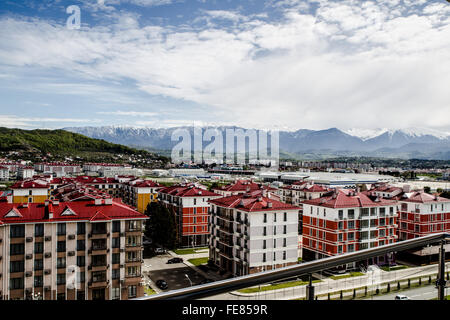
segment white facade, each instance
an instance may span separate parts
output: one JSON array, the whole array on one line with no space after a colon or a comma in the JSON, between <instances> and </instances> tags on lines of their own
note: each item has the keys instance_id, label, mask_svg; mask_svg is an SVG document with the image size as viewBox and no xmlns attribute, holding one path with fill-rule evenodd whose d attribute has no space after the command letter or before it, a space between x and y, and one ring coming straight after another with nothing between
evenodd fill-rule
<instances>
[{"instance_id":1,"label":"white facade","mask_svg":"<svg viewBox=\"0 0 450 320\"><path fill-rule=\"evenodd\" d=\"M7 167L3 167L1 168L0 169L0 180L4 181L9 180L9 169Z\"/></svg>"}]
</instances>

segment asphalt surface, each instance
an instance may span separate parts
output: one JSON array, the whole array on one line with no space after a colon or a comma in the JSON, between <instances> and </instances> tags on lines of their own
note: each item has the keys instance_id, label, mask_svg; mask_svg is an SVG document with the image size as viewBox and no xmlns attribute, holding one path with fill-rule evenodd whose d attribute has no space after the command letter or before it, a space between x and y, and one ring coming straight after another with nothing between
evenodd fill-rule
<instances>
[{"instance_id":1,"label":"asphalt surface","mask_svg":"<svg viewBox=\"0 0 450 320\"><path fill-rule=\"evenodd\" d=\"M145 273L154 283L161 279L166 281L168 285L168 289L164 290L157 289L157 291L161 291L163 292L185 288L191 286L191 281L193 286L200 284L205 278L183 263L167 264L167 261L173 257L167 253L163 255L158 255L149 259L144 259ZM188 275L189 279L185 276Z\"/></svg>"}]
</instances>

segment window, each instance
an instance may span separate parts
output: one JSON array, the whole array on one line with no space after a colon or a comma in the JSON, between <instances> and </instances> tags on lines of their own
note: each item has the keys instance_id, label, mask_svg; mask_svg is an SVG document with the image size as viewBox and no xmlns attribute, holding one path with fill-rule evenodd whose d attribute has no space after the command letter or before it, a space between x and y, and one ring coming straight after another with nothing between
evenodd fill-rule
<instances>
[{"instance_id":1,"label":"window","mask_svg":"<svg viewBox=\"0 0 450 320\"><path fill-rule=\"evenodd\" d=\"M57 226L57 235L65 235L66 233L66 224L64 223L58 223Z\"/></svg>"},{"instance_id":2,"label":"window","mask_svg":"<svg viewBox=\"0 0 450 320\"><path fill-rule=\"evenodd\" d=\"M355 239L354 234L355 233L352 232L348 233L348 239L349 241L353 241Z\"/></svg>"},{"instance_id":3,"label":"window","mask_svg":"<svg viewBox=\"0 0 450 320\"><path fill-rule=\"evenodd\" d=\"M42 275L40 276L35 276L34 279L34 287L43 287L43 277Z\"/></svg>"},{"instance_id":4,"label":"window","mask_svg":"<svg viewBox=\"0 0 450 320\"><path fill-rule=\"evenodd\" d=\"M112 239L112 247L115 248L120 248L120 237L116 237Z\"/></svg>"},{"instance_id":5,"label":"window","mask_svg":"<svg viewBox=\"0 0 450 320\"><path fill-rule=\"evenodd\" d=\"M274 220L272 221L277 222L277 215L278 214L274 213Z\"/></svg>"},{"instance_id":6,"label":"window","mask_svg":"<svg viewBox=\"0 0 450 320\"><path fill-rule=\"evenodd\" d=\"M24 278L11 278L10 281L10 289L14 290L15 289L23 289L24 287Z\"/></svg>"},{"instance_id":7,"label":"window","mask_svg":"<svg viewBox=\"0 0 450 320\"><path fill-rule=\"evenodd\" d=\"M276 228L277 230L276 226L274 226L273 231L273 235L276 235Z\"/></svg>"},{"instance_id":8,"label":"window","mask_svg":"<svg viewBox=\"0 0 450 320\"><path fill-rule=\"evenodd\" d=\"M344 225L343 222L339 222L338 225L338 229L342 230Z\"/></svg>"},{"instance_id":9,"label":"window","mask_svg":"<svg viewBox=\"0 0 450 320\"><path fill-rule=\"evenodd\" d=\"M112 256L112 264L119 264L120 262L120 254L118 253L113 253Z\"/></svg>"},{"instance_id":10,"label":"window","mask_svg":"<svg viewBox=\"0 0 450 320\"><path fill-rule=\"evenodd\" d=\"M66 241L58 241L57 244L57 252L65 252L66 250Z\"/></svg>"},{"instance_id":11,"label":"window","mask_svg":"<svg viewBox=\"0 0 450 320\"><path fill-rule=\"evenodd\" d=\"M107 232L106 230L106 223L93 223L92 226L92 233L95 234L103 234Z\"/></svg>"},{"instance_id":12,"label":"window","mask_svg":"<svg viewBox=\"0 0 450 320\"><path fill-rule=\"evenodd\" d=\"M21 244L10 244L10 255L20 255L24 254L24 245L23 243Z\"/></svg>"},{"instance_id":13,"label":"window","mask_svg":"<svg viewBox=\"0 0 450 320\"><path fill-rule=\"evenodd\" d=\"M77 251L84 251L85 249L85 240L77 240Z\"/></svg>"},{"instance_id":14,"label":"window","mask_svg":"<svg viewBox=\"0 0 450 320\"><path fill-rule=\"evenodd\" d=\"M283 260L286 260L286 251L283 251Z\"/></svg>"},{"instance_id":15,"label":"window","mask_svg":"<svg viewBox=\"0 0 450 320\"><path fill-rule=\"evenodd\" d=\"M340 233L338 235L338 241L343 241L343 235L344 234Z\"/></svg>"},{"instance_id":16,"label":"window","mask_svg":"<svg viewBox=\"0 0 450 320\"><path fill-rule=\"evenodd\" d=\"M263 262L266 262L266 253L263 253Z\"/></svg>"},{"instance_id":17,"label":"window","mask_svg":"<svg viewBox=\"0 0 450 320\"><path fill-rule=\"evenodd\" d=\"M120 232L120 221L113 221L112 224L112 232Z\"/></svg>"},{"instance_id":18,"label":"window","mask_svg":"<svg viewBox=\"0 0 450 320\"><path fill-rule=\"evenodd\" d=\"M348 252L353 252L354 250L354 244L349 244L348 247Z\"/></svg>"},{"instance_id":19,"label":"window","mask_svg":"<svg viewBox=\"0 0 450 320\"><path fill-rule=\"evenodd\" d=\"M24 237L25 235L25 225L14 225L10 226L10 237L13 238L17 238Z\"/></svg>"},{"instance_id":20,"label":"window","mask_svg":"<svg viewBox=\"0 0 450 320\"><path fill-rule=\"evenodd\" d=\"M283 233L286 234L287 234L287 227L285 224L283 227Z\"/></svg>"},{"instance_id":21,"label":"window","mask_svg":"<svg viewBox=\"0 0 450 320\"><path fill-rule=\"evenodd\" d=\"M263 222L266 223L267 223L267 215L265 212L264 215Z\"/></svg>"},{"instance_id":22,"label":"window","mask_svg":"<svg viewBox=\"0 0 450 320\"><path fill-rule=\"evenodd\" d=\"M42 237L44 234L44 224L35 224L35 237Z\"/></svg>"},{"instance_id":23,"label":"window","mask_svg":"<svg viewBox=\"0 0 450 320\"><path fill-rule=\"evenodd\" d=\"M34 271L43 270L43 259L38 259L34 261L34 270L36 270Z\"/></svg>"},{"instance_id":24,"label":"window","mask_svg":"<svg viewBox=\"0 0 450 320\"><path fill-rule=\"evenodd\" d=\"M57 260L57 268L65 268L66 266L66 258L64 257L58 257Z\"/></svg>"},{"instance_id":25,"label":"window","mask_svg":"<svg viewBox=\"0 0 450 320\"><path fill-rule=\"evenodd\" d=\"M100 271L98 272L92 272L92 282L102 282L106 281L106 272L104 271Z\"/></svg>"},{"instance_id":26,"label":"window","mask_svg":"<svg viewBox=\"0 0 450 320\"><path fill-rule=\"evenodd\" d=\"M77 275L77 281L78 283L82 283L85 282L85 272L78 272Z\"/></svg>"},{"instance_id":27,"label":"window","mask_svg":"<svg viewBox=\"0 0 450 320\"><path fill-rule=\"evenodd\" d=\"M120 288L118 287L116 288L112 288L112 300L120 300Z\"/></svg>"},{"instance_id":28,"label":"window","mask_svg":"<svg viewBox=\"0 0 450 320\"><path fill-rule=\"evenodd\" d=\"M78 222L77 225L77 234L80 235L85 234L86 232L86 224L83 222Z\"/></svg>"},{"instance_id":29,"label":"window","mask_svg":"<svg viewBox=\"0 0 450 320\"><path fill-rule=\"evenodd\" d=\"M85 256L77 256L77 266L81 267L85 266Z\"/></svg>"},{"instance_id":30,"label":"window","mask_svg":"<svg viewBox=\"0 0 450 320\"><path fill-rule=\"evenodd\" d=\"M286 247L287 245L287 239L285 238L283 238L283 247Z\"/></svg>"},{"instance_id":31,"label":"window","mask_svg":"<svg viewBox=\"0 0 450 320\"><path fill-rule=\"evenodd\" d=\"M348 219L354 219L354 209L349 209L348 212Z\"/></svg>"},{"instance_id":32,"label":"window","mask_svg":"<svg viewBox=\"0 0 450 320\"><path fill-rule=\"evenodd\" d=\"M119 279L120 277L120 269L113 269L112 272L112 277L113 281L115 279Z\"/></svg>"},{"instance_id":33,"label":"window","mask_svg":"<svg viewBox=\"0 0 450 320\"><path fill-rule=\"evenodd\" d=\"M341 220L343 219L343 210L339 210L338 213L338 219Z\"/></svg>"},{"instance_id":34,"label":"window","mask_svg":"<svg viewBox=\"0 0 450 320\"><path fill-rule=\"evenodd\" d=\"M350 229L354 229L355 227L355 222L353 221L348 221L348 228Z\"/></svg>"},{"instance_id":35,"label":"window","mask_svg":"<svg viewBox=\"0 0 450 320\"><path fill-rule=\"evenodd\" d=\"M23 272L24 270L24 261L11 261L10 264L10 272L12 273L19 272Z\"/></svg>"},{"instance_id":36,"label":"window","mask_svg":"<svg viewBox=\"0 0 450 320\"><path fill-rule=\"evenodd\" d=\"M58 273L57 276L57 285L64 285L66 282L66 277L65 273Z\"/></svg>"},{"instance_id":37,"label":"window","mask_svg":"<svg viewBox=\"0 0 450 320\"><path fill-rule=\"evenodd\" d=\"M106 266L106 255L93 255L92 258L92 265L95 266Z\"/></svg>"},{"instance_id":38,"label":"window","mask_svg":"<svg viewBox=\"0 0 450 320\"><path fill-rule=\"evenodd\" d=\"M133 285L132 286L128 286L128 298L135 298L137 294L137 286Z\"/></svg>"},{"instance_id":39,"label":"window","mask_svg":"<svg viewBox=\"0 0 450 320\"><path fill-rule=\"evenodd\" d=\"M138 271L138 267L134 266L131 266L127 268L127 276L137 276L139 275Z\"/></svg>"},{"instance_id":40,"label":"window","mask_svg":"<svg viewBox=\"0 0 450 320\"><path fill-rule=\"evenodd\" d=\"M287 221L287 212L284 212L283 216L283 220L286 221Z\"/></svg>"},{"instance_id":41,"label":"window","mask_svg":"<svg viewBox=\"0 0 450 320\"><path fill-rule=\"evenodd\" d=\"M387 210L383 207L379 209L380 216L383 217L385 216L385 211Z\"/></svg>"},{"instance_id":42,"label":"window","mask_svg":"<svg viewBox=\"0 0 450 320\"><path fill-rule=\"evenodd\" d=\"M39 254L43 253L44 245L44 243L42 242L35 242L34 247L34 252L35 254Z\"/></svg>"}]
</instances>

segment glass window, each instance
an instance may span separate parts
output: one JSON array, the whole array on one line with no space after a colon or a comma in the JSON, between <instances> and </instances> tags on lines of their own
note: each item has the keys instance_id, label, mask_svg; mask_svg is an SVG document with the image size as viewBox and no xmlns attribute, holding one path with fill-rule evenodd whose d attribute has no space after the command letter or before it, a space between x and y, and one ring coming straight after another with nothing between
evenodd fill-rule
<instances>
[{"instance_id":1,"label":"glass window","mask_svg":"<svg viewBox=\"0 0 450 320\"><path fill-rule=\"evenodd\" d=\"M57 252L65 252L66 250L66 241L58 241L57 244Z\"/></svg>"},{"instance_id":2,"label":"glass window","mask_svg":"<svg viewBox=\"0 0 450 320\"><path fill-rule=\"evenodd\" d=\"M112 300L119 300L120 298L120 288L118 287L116 288L112 288Z\"/></svg>"},{"instance_id":3,"label":"glass window","mask_svg":"<svg viewBox=\"0 0 450 320\"><path fill-rule=\"evenodd\" d=\"M10 226L10 236L11 238L15 238L24 237L25 235L25 225L14 225Z\"/></svg>"},{"instance_id":4,"label":"glass window","mask_svg":"<svg viewBox=\"0 0 450 320\"><path fill-rule=\"evenodd\" d=\"M77 251L84 251L85 249L85 240L77 240Z\"/></svg>"},{"instance_id":5,"label":"glass window","mask_svg":"<svg viewBox=\"0 0 450 320\"><path fill-rule=\"evenodd\" d=\"M62 285L66 283L66 277L65 273L58 273L57 276L57 285Z\"/></svg>"},{"instance_id":6,"label":"glass window","mask_svg":"<svg viewBox=\"0 0 450 320\"><path fill-rule=\"evenodd\" d=\"M77 256L77 266L81 267L85 266L85 256Z\"/></svg>"},{"instance_id":7,"label":"glass window","mask_svg":"<svg viewBox=\"0 0 450 320\"><path fill-rule=\"evenodd\" d=\"M44 234L44 224L35 224L35 237L42 237Z\"/></svg>"},{"instance_id":8,"label":"glass window","mask_svg":"<svg viewBox=\"0 0 450 320\"><path fill-rule=\"evenodd\" d=\"M34 269L35 271L40 270L44 269L43 268L43 261L42 259L38 259L34 261Z\"/></svg>"},{"instance_id":9,"label":"glass window","mask_svg":"<svg viewBox=\"0 0 450 320\"><path fill-rule=\"evenodd\" d=\"M24 287L24 278L20 277L22 278L11 278L10 281L10 289L14 290L15 289L23 289Z\"/></svg>"},{"instance_id":10,"label":"glass window","mask_svg":"<svg viewBox=\"0 0 450 320\"><path fill-rule=\"evenodd\" d=\"M64 223L58 223L57 226L57 235L65 235L66 233L66 224Z\"/></svg>"},{"instance_id":11,"label":"glass window","mask_svg":"<svg viewBox=\"0 0 450 320\"><path fill-rule=\"evenodd\" d=\"M135 298L137 294L137 286L133 285L128 287L128 298Z\"/></svg>"},{"instance_id":12,"label":"glass window","mask_svg":"<svg viewBox=\"0 0 450 320\"><path fill-rule=\"evenodd\" d=\"M10 271L11 273L18 272L23 272L24 270L24 261L11 261L10 264Z\"/></svg>"},{"instance_id":13,"label":"glass window","mask_svg":"<svg viewBox=\"0 0 450 320\"><path fill-rule=\"evenodd\" d=\"M77 234L81 235L86 233L86 224L83 222L78 222L77 225Z\"/></svg>"},{"instance_id":14,"label":"glass window","mask_svg":"<svg viewBox=\"0 0 450 320\"><path fill-rule=\"evenodd\" d=\"M120 277L120 269L113 269L112 272L112 279L119 279Z\"/></svg>"},{"instance_id":15,"label":"glass window","mask_svg":"<svg viewBox=\"0 0 450 320\"><path fill-rule=\"evenodd\" d=\"M42 242L35 242L34 247L34 252L37 254L43 253L44 245L44 243Z\"/></svg>"},{"instance_id":16,"label":"glass window","mask_svg":"<svg viewBox=\"0 0 450 320\"><path fill-rule=\"evenodd\" d=\"M112 232L120 232L120 221L113 221L112 224Z\"/></svg>"},{"instance_id":17,"label":"glass window","mask_svg":"<svg viewBox=\"0 0 450 320\"><path fill-rule=\"evenodd\" d=\"M10 255L20 255L24 254L24 245L23 243L21 244L10 244Z\"/></svg>"},{"instance_id":18,"label":"glass window","mask_svg":"<svg viewBox=\"0 0 450 320\"><path fill-rule=\"evenodd\" d=\"M34 287L43 287L43 276L35 276L34 279Z\"/></svg>"}]
</instances>

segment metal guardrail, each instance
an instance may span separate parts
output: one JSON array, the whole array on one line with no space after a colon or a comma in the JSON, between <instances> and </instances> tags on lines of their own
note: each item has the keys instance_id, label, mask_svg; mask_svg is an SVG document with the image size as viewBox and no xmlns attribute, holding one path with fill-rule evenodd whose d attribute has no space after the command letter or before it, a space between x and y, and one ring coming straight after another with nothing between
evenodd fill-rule
<instances>
[{"instance_id":1,"label":"metal guardrail","mask_svg":"<svg viewBox=\"0 0 450 320\"><path fill-rule=\"evenodd\" d=\"M383 255L383 254L411 249L436 243L440 243L450 238L450 234L446 233L439 233L414 239L406 240L396 243L340 255L307 262L298 265L281 268L275 270L224 280L202 285L171 291L164 293L133 299L134 300L175 300L198 299L217 295L223 293L268 283L284 279L321 271L349 263L363 260Z\"/></svg>"}]
</instances>

